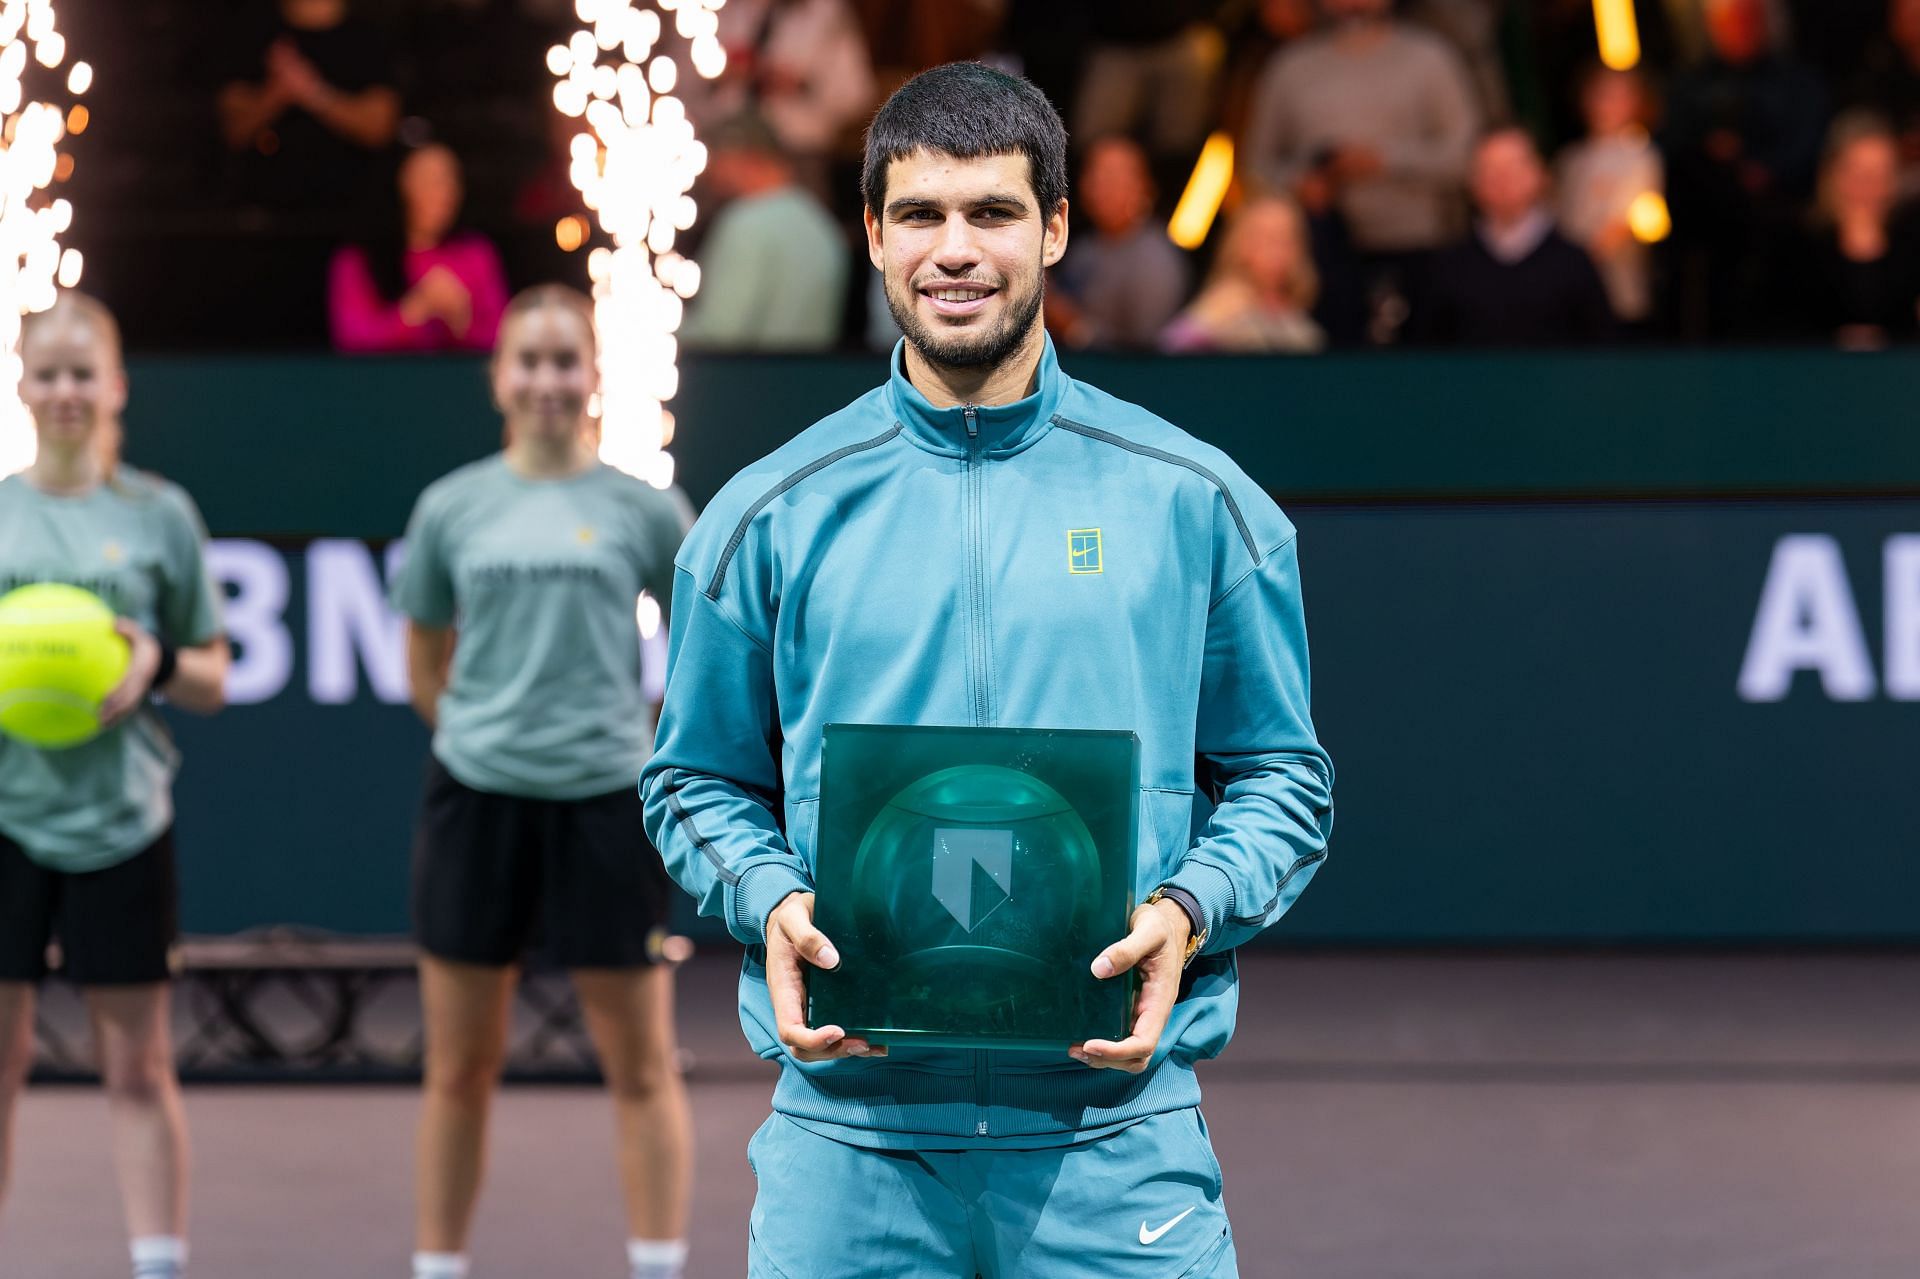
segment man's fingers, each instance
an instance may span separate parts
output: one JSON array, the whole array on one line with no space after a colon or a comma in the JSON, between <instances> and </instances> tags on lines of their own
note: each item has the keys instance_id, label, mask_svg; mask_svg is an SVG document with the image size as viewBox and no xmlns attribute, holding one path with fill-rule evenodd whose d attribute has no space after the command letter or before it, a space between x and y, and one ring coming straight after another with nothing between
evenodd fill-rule
<instances>
[{"instance_id":1,"label":"man's fingers","mask_svg":"<svg viewBox=\"0 0 1920 1279\"><path fill-rule=\"evenodd\" d=\"M770 996L778 1035L781 1041L798 1060L816 1061L843 1054L839 1051L845 1039L845 1032L839 1026L808 1027L806 1023L806 999L805 980L795 951L789 944L769 948L767 975Z\"/></svg>"},{"instance_id":2,"label":"man's fingers","mask_svg":"<svg viewBox=\"0 0 1920 1279\"><path fill-rule=\"evenodd\" d=\"M1128 1043L1138 1041L1146 1044L1146 1055L1150 1056L1164 1031L1178 990L1178 969L1169 973L1164 965L1151 968L1146 972L1136 1007L1136 1013Z\"/></svg>"},{"instance_id":3,"label":"man's fingers","mask_svg":"<svg viewBox=\"0 0 1920 1279\"><path fill-rule=\"evenodd\" d=\"M1133 1035L1121 1041L1089 1040L1071 1049L1070 1054L1074 1059L1097 1069L1119 1069L1136 1074L1143 1072L1151 1059L1156 1041Z\"/></svg>"},{"instance_id":4,"label":"man's fingers","mask_svg":"<svg viewBox=\"0 0 1920 1279\"><path fill-rule=\"evenodd\" d=\"M805 1026L806 993L805 980L791 946L769 942L767 961L767 982L776 1024L781 1030L783 1040L788 1025Z\"/></svg>"},{"instance_id":5,"label":"man's fingers","mask_svg":"<svg viewBox=\"0 0 1920 1279\"><path fill-rule=\"evenodd\" d=\"M1164 928L1151 910L1136 912L1135 922L1128 936L1108 947L1093 962L1090 969L1095 977L1104 980L1132 969L1165 942Z\"/></svg>"},{"instance_id":6,"label":"man's fingers","mask_svg":"<svg viewBox=\"0 0 1920 1279\"><path fill-rule=\"evenodd\" d=\"M793 938L796 949L813 966L829 970L837 968L841 962L838 952L826 936L809 925L803 932Z\"/></svg>"},{"instance_id":7,"label":"man's fingers","mask_svg":"<svg viewBox=\"0 0 1920 1279\"><path fill-rule=\"evenodd\" d=\"M874 1045L864 1038L848 1036L840 1026L810 1028L801 1023L781 1022L778 1027L779 1038L795 1059L804 1062L816 1062L847 1057L884 1057L888 1055L885 1047Z\"/></svg>"},{"instance_id":8,"label":"man's fingers","mask_svg":"<svg viewBox=\"0 0 1920 1279\"><path fill-rule=\"evenodd\" d=\"M810 1029L801 1022L779 1022L778 1027L779 1037L792 1055L802 1061L819 1061L842 1055L846 1045L845 1032L837 1025Z\"/></svg>"}]
</instances>

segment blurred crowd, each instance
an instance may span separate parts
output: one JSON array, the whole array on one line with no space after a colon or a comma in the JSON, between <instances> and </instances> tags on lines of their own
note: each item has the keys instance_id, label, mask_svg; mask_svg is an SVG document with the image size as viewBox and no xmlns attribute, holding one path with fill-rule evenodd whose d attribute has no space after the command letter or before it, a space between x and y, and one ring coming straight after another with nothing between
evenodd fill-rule
<instances>
[{"instance_id":1,"label":"blurred crowd","mask_svg":"<svg viewBox=\"0 0 1920 1279\"><path fill-rule=\"evenodd\" d=\"M863 124L883 96L918 68L978 57L1026 73L1063 107L1074 139L1073 244L1050 280L1047 324L1063 345L1134 350L1313 352L1331 347L1791 341L1874 348L1920 336L1920 222L1907 214L1920 185L1920 0L1638 0L1633 66L1601 64L1591 0L729 0L719 13L728 68L712 82L684 70L678 90L712 155L695 194L703 213L689 246L704 273L681 335L691 347L800 350L889 343L896 334L865 262L856 179ZM583 282L593 223L566 176L574 122L554 110L544 52L575 26L572 0L155 0L113 25L75 11L76 48L97 48L96 124L74 183L93 287L115 299L141 345L333 346L350 351L485 349L512 288L539 278ZM1177 245L1168 227L1200 156L1233 156L1225 198L1190 215Z\"/></svg>"}]
</instances>

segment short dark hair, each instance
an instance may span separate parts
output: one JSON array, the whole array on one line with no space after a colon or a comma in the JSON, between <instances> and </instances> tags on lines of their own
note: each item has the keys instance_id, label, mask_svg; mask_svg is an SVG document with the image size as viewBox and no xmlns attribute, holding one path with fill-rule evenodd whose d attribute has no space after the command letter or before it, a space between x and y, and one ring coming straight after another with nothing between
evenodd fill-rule
<instances>
[{"instance_id":1,"label":"short dark hair","mask_svg":"<svg viewBox=\"0 0 1920 1279\"><path fill-rule=\"evenodd\" d=\"M1029 162L1029 179L1043 216L1050 216L1066 198L1068 190L1066 168L1067 134L1060 116L1042 92L1026 79L974 62L956 62L932 68L907 81L879 109L867 131L861 187L867 207L877 217L884 207L888 166L894 161L924 149L965 159L1007 154L1023 154Z\"/></svg>"}]
</instances>

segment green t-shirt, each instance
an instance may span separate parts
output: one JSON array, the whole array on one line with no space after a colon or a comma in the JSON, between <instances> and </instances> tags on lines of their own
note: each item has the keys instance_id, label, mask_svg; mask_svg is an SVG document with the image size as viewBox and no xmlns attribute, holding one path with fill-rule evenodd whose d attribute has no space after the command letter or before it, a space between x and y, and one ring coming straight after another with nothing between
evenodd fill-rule
<instances>
[{"instance_id":1,"label":"green t-shirt","mask_svg":"<svg viewBox=\"0 0 1920 1279\"><path fill-rule=\"evenodd\" d=\"M221 634L220 593L208 576L203 553L206 535L199 513L184 491L162 479L122 466L107 481L83 496L57 496L44 493L19 474L0 481L0 593L33 583L60 581L95 592L113 609L177 648L207 644ZM0 830L37 862L67 873L100 869L125 860L151 844L173 821L171 784L180 760L160 716L148 705L111 730L73 748L46 751L0 735Z\"/></svg>"},{"instance_id":2,"label":"green t-shirt","mask_svg":"<svg viewBox=\"0 0 1920 1279\"><path fill-rule=\"evenodd\" d=\"M652 717L641 690L637 598L644 589L665 609L670 598L673 560L688 522L686 501L600 463L568 478L532 479L517 475L499 453L446 475L423 492L410 519L406 557L392 589L395 606L419 625L458 628L450 679L439 703L433 753L457 780L475 789L532 798L577 799L635 786L652 746Z\"/></svg>"}]
</instances>

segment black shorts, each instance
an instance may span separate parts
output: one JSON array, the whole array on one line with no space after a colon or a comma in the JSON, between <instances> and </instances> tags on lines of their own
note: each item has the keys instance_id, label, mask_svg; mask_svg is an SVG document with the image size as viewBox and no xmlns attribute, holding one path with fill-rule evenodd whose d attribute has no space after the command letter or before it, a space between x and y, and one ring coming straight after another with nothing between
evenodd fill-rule
<instances>
[{"instance_id":1,"label":"black shorts","mask_svg":"<svg viewBox=\"0 0 1920 1279\"><path fill-rule=\"evenodd\" d=\"M171 979L178 928L178 896L175 852L170 828L148 847L124 862L99 870L75 873L52 870L32 861L17 844L0 835L0 980L37 982L47 974L49 941L58 940L62 975L78 985L125 985L157 983Z\"/></svg>"},{"instance_id":2,"label":"black shorts","mask_svg":"<svg viewBox=\"0 0 1920 1279\"><path fill-rule=\"evenodd\" d=\"M532 945L553 962L565 968L634 968L658 962L672 906L672 883L645 833L637 786L579 800L530 799L477 790L463 785L430 755L413 850L413 915L417 939L426 952L447 960L494 966L517 963Z\"/></svg>"}]
</instances>

